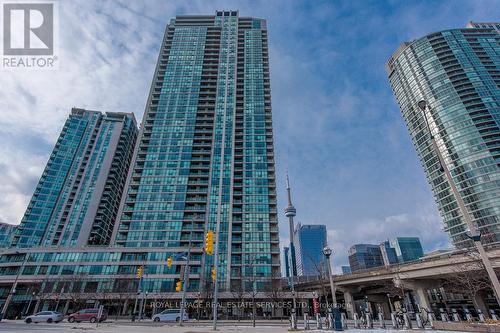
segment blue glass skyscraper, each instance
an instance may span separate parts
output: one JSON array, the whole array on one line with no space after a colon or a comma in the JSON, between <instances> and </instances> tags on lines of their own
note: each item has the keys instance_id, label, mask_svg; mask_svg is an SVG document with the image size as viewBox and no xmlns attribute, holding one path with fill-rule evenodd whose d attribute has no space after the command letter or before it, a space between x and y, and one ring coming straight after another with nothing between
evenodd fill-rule
<instances>
[{"instance_id":1,"label":"blue glass skyscraper","mask_svg":"<svg viewBox=\"0 0 500 333\"><path fill-rule=\"evenodd\" d=\"M476 223L485 245L500 244L500 41L500 36L492 23L484 24L473 23L474 28L446 30L430 34L401 46L388 61L387 68L390 82L410 134L427 176L444 223L444 230L449 233L455 246L466 247L472 244L467 234L468 230L445 175L440 169L438 157L432 147L431 135L426 125L424 115L417 105L418 101L423 100L427 102L426 116L429 121L431 131L459 192L474 223Z\"/></svg>"},{"instance_id":2,"label":"blue glass skyscraper","mask_svg":"<svg viewBox=\"0 0 500 333\"><path fill-rule=\"evenodd\" d=\"M9 224L0 222L0 248L6 247L10 246L11 240L13 236L16 226Z\"/></svg>"},{"instance_id":3,"label":"blue glass skyscraper","mask_svg":"<svg viewBox=\"0 0 500 333\"><path fill-rule=\"evenodd\" d=\"M384 242L380 244L380 248L382 255L383 261L386 266L398 263L398 257L395 248L391 246L390 242L388 241L384 241Z\"/></svg>"},{"instance_id":4,"label":"blue glass skyscraper","mask_svg":"<svg viewBox=\"0 0 500 333\"><path fill-rule=\"evenodd\" d=\"M319 276L323 270L324 257L323 250L327 243L327 233L325 225L302 225L299 223L295 232L295 236L297 245L297 268L299 276Z\"/></svg>"},{"instance_id":5,"label":"blue glass skyscraper","mask_svg":"<svg viewBox=\"0 0 500 333\"><path fill-rule=\"evenodd\" d=\"M195 257L190 261L191 269L189 288L195 290L199 288L212 289L210 274L215 257L202 254L204 235L209 229L215 232L218 243L218 285L221 290L229 290L231 285L240 286L245 279L253 285L245 287L260 289L270 277L279 275L279 246L276 204L276 193L266 20L240 17L236 11L218 11L215 16L178 16L167 26L147 104L119 221L114 231L114 244L119 247L136 248L140 247L161 248L174 251L187 250L190 243Z\"/></svg>"},{"instance_id":6,"label":"blue glass skyscraper","mask_svg":"<svg viewBox=\"0 0 500 333\"><path fill-rule=\"evenodd\" d=\"M283 264L285 265L284 269L285 271L285 275L288 279L290 276L290 248L288 247L284 247L284 253Z\"/></svg>"},{"instance_id":7,"label":"blue glass skyscraper","mask_svg":"<svg viewBox=\"0 0 500 333\"><path fill-rule=\"evenodd\" d=\"M133 114L109 112L105 113L73 108L63 128L22 220L16 231L11 244L16 247L109 245L111 233L117 214L121 196L133 150L137 134L137 127Z\"/></svg>"},{"instance_id":8,"label":"blue glass skyscraper","mask_svg":"<svg viewBox=\"0 0 500 333\"><path fill-rule=\"evenodd\" d=\"M379 245L365 244L357 244L352 246L349 250L349 254L348 258L350 267L352 272L354 272L366 269L383 266L384 263L381 250Z\"/></svg>"},{"instance_id":9,"label":"blue glass skyscraper","mask_svg":"<svg viewBox=\"0 0 500 333\"><path fill-rule=\"evenodd\" d=\"M397 257L397 261L402 262L407 262L419 259L423 257L424 255L421 243L419 237L397 237L389 240L391 248L393 248Z\"/></svg>"}]
</instances>

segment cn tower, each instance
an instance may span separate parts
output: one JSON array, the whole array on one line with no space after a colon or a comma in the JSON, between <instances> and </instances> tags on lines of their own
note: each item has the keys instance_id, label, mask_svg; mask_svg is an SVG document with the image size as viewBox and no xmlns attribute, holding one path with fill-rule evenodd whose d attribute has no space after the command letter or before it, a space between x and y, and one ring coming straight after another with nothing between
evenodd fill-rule
<instances>
[{"instance_id":1,"label":"cn tower","mask_svg":"<svg viewBox=\"0 0 500 333\"><path fill-rule=\"evenodd\" d=\"M291 196L291 192L288 174L287 173L286 182L287 180L287 185L288 205L285 209L285 216L289 219L290 242L290 249L291 271L291 277L297 276L296 255L294 241L294 231L295 227L294 224L294 220L293 220L296 215L296 210L292 203Z\"/></svg>"}]
</instances>

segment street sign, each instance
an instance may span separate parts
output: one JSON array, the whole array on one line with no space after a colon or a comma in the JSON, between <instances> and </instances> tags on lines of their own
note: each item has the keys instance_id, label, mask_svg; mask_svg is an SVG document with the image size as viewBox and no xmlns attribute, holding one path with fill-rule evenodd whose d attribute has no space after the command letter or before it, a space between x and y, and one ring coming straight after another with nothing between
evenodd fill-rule
<instances>
[{"instance_id":1,"label":"street sign","mask_svg":"<svg viewBox=\"0 0 500 333\"><path fill-rule=\"evenodd\" d=\"M317 298L313 298L313 307L314 313L315 315L320 313L319 308L320 308L319 303Z\"/></svg>"},{"instance_id":2,"label":"street sign","mask_svg":"<svg viewBox=\"0 0 500 333\"><path fill-rule=\"evenodd\" d=\"M98 320L99 321L100 321L103 313L104 306L102 305L100 305L98 311L98 316L97 314Z\"/></svg>"}]
</instances>

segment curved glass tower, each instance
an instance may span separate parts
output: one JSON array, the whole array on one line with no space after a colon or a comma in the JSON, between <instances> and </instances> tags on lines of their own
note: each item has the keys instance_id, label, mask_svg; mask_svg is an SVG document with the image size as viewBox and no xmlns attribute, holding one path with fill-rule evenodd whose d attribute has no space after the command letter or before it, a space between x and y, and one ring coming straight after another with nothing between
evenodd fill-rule
<instances>
[{"instance_id":1,"label":"curved glass tower","mask_svg":"<svg viewBox=\"0 0 500 333\"><path fill-rule=\"evenodd\" d=\"M402 45L389 60L386 66L390 82L413 142L424 168L445 225L444 229L449 233L455 246L460 248L470 246L471 242L467 236L467 228L445 176L439 166L438 158L432 148L431 139L422 112L417 105L418 100L426 100L429 106L426 112L432 132L471 217L481 231L483 244L491 245L500 243L500 65L500 36L493 28L469 28L441 31Z\"/></svg>"}]
</instances>

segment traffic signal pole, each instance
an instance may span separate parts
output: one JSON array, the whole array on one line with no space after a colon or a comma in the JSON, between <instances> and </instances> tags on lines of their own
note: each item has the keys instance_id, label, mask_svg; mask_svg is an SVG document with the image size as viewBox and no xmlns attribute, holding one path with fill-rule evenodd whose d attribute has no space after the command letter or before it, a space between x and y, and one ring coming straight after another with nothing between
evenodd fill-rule
<instances>
[{"instance_id":1,"label":"traffic signal pole","mask_svg":"<svg viewBox=\"0 0 500 333\"><path fill-rule=\"evenodd\" d=\"M137 270L136 276L140 279L139 280L136 298L134 306L133 315L134 319L137 311L137 308L139 297L141 293L142 278L143 272L143 266L139 266Z\"/></svg>"},{"instance_id":2,"label":"traffic signal pole","mask_svg":"<svg viewBox=\"0 0 500 333\"><path fill-rule=\"evenodd\" d=\"M190 233L190 238L189 242L187 255L184 268L183 279L183 287L183 291L181 305L181 311L179 323L179 326L183 326L183 317L185 309L186 295L187 286L189 277L188 278L190 269L189 267L190 259L191 246L192 236L192 229Z\"/></svg>"},{"instance_id":3,"label":"traffic signal pole","mask_svg":"<svg viewBox=\"0 0 500 333\"><path fill-rule=\"evenodd\" d=\"M213 331L217 330L218 303L217 305L218 299L218 265L219 259L218 261L219 243L219 229L220 223L217 223L216 229L215 242L214 266L215 272L214 284L213 305Z\"/></svg>"},{"instance_id":4,"label":"traffic signal pole","mask_svg":"<svg viewBox=\"0 0 500 333\"><path fill-rule=\"evenodd\" d=\"M143 286L142 288L142 284L144 273L144 265L140 267L142 267L140 281L139 283L141 287L141 293L140 291L141 297L141 299L139 311L139 316L138 320L141 321L143 316L143 310L145 299L144 300L145 292Z\"/></svg>"}]
</instances>

